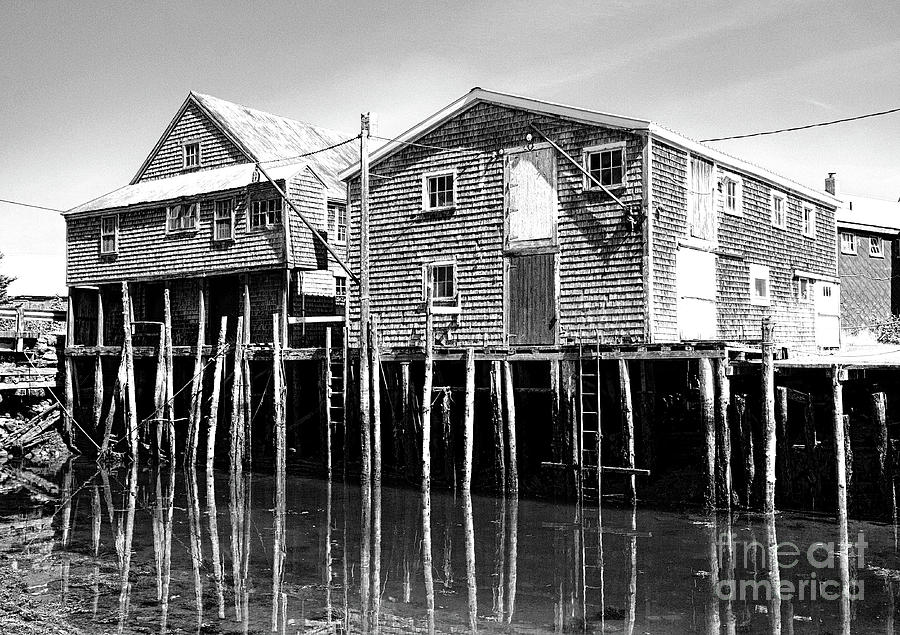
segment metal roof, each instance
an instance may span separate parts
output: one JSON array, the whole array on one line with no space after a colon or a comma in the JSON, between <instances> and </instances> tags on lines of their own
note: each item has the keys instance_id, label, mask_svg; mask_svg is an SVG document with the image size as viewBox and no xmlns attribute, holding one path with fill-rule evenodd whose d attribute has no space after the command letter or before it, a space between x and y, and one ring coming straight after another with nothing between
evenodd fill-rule
<instances>
[{"instance_id":1,"label":"metal roof","mask_svg":"<svg viewBox=\"0 0 900 635\"><path fill-rule=\"evenodd\" d=\"M825 192L808 187L749 162L734 157L647 120L612 114L484 89L476 87L466 94L371 153L369 162L373 165L398 151L408 143L430 132L451 118L481 102L492 103L519 109L558 116L581 122L637 132L644 131L693 153L708 158L725 167L751 174L778 186L801 194L834 208L841 203L838 199ZM347 180L357 175L360 169L358 161L337 175L342 180Z\"/></svg>"},{"instance_id":2,"label":"metal roof","mask_svg":"<svg viewBox=\"0 0 900 635\"><path fill-rule=\"evenodd\" d=\"M846 203L838 209L837 222L840 228L867 230L872 232L894 234L900 233L900 202L855 196L841 195Z\"/></svg>"}]
</instances>

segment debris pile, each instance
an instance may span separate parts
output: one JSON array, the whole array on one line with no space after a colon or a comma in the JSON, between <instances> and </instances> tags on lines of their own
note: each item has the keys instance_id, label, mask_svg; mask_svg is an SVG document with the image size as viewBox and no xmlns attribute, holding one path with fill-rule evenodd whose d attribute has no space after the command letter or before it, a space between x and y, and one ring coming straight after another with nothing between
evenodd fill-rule
<instances>
[{"instance_id":1,"label":"debris pile","mask_svg":"<svg viewBox=\"0 0 900 635\"><path fill-rule=\"evenodd\" d=\"M70 453L58 430L60 415L60 406L54 402L44 399L33 401L22 401L18 404L11 404L14 400L9 398L0 408L0 462L4 462L12 458L24 458L36 463L47 464L57 464L67 459ZM13 406L15 414L8 412Z\"/></svg>"}]
</instances>

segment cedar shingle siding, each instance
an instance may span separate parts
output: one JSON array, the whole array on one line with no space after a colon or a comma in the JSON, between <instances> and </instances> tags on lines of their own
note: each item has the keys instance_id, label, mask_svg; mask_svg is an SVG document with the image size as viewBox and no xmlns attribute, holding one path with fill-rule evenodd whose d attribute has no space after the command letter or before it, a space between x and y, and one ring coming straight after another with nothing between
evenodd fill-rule
<instances>
[{"instance_id":1,"label":"cedar shingle siding","mask_svg":"<svg viewBox=\"0 0 900 635\"><path fill-rule=\"evenodd\" d=\"M853 333L860 331L874 331L876 327L898 313L898 293L900 289L896 278L897 270L897 241L879 234L857 230L844 229L840 231L852 234L857 245L856 254L840 253L840 239L838 235L839 266L842 284L841 299L842 328ZM869 253L870 241L872 237L883 239L884 258L871 257Z\"/></svg>"}]
</instances>

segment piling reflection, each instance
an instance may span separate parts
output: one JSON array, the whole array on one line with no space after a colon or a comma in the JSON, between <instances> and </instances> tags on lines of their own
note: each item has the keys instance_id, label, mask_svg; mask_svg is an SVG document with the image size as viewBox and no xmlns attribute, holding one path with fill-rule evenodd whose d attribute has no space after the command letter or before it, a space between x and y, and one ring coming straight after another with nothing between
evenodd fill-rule
<instances>
[{"instance_id":1,"label":"piling reflection","mask_svg":"<svg viewBox=\"0 0 900 635\"><path fill-rule=\"evenodd\" d=\"M218 514L216 500L215 473L211 470L206 471L206 490L208 525L213 573L217 603L217 614L220 619L225 619L224 576L224 566L221 557L218 529Z\"/></svg>"},{"instance_id":2,"label":"piling reflection","mask_svg":"<svg viewBox=\"0 0 900 635\"><path fill-rule=\"evenodd\" d=\"M195 467L189 463L185 469L185 476L188 502L187 506L189 519L188 523L190 535L190 553L196 611L196 628L198 632L202 629L203 619L203 580L201 574L203 563L201 539L200 510L198 496L198 487ZM174 466L170 468L170 472L174 473Z\"/></svg>"},{"instance_id":3,"label":"piling reflection","mask_svg":"<svg viewBox=\"0 0 900 635\"><path fill-rule=\"evenodd\" d=\"M465 542L466 564L468 617L469 630L474 634L477 630L477 591L475 551L475 538L474 521L472 500L470 492L464 489L462 495Z\"/></svg>"},{"instance_id":4,"label":"piling reflection","mask_svg":"<svg viewBox=\"0 0 900 635\"><path fill-rule=\"evenodd\" d=\"M122 562L120 578L119 609L119 620L118 629L121 634L124 630L130 607L130 596L131 586L130 575L135 516L137 500L138 482L138 467L136 462L132 462L128 472L126 490L126 511L124 521L124 527L122 527L122 519L120 519L120 527L117 538L117 542L121 541L121 558Z\"/></svg>"}]
</instances>

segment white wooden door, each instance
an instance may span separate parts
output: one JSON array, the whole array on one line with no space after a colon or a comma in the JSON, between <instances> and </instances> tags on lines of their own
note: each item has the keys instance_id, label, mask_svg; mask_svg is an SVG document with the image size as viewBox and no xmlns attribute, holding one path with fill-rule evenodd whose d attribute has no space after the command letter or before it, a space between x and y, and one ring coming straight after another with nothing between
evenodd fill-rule
<instances>
[{"instance_id":1,"label":"white wooden door","mask_svg":"<svg viewBox=\"0 0 900 635\"><path fill-rule=\"evenodd\" d=\"M529 248L556 245L557 208L556 163L555 150L551 147L539 147L529 150L510 151L506 154L504 169L506 232L506 249Z\"/></svg>"},{"instance_id":2,"label":"white wooden door","mask_svg":"<svg viewBox=\"0 0 900 635\"><path fill-rule=\"evenodd\" d=\"M678 302L677 306L679 334L680 340L710 340L716 338L716 257L714 253L682 246L677 254L677 282Z\"/></svg>"},{"instance_id":3,"label":"white wooden door","mask_svg":"<svg viewBox=\"0 0 900 635\"><path fill-rule=\"evenodd\" d=\"M815 285L815 307L816 311L815 330L816 346L830 348L836 348L840 346L840 286L831 282L819 281Z\"/></svg>"}]
</instances>

